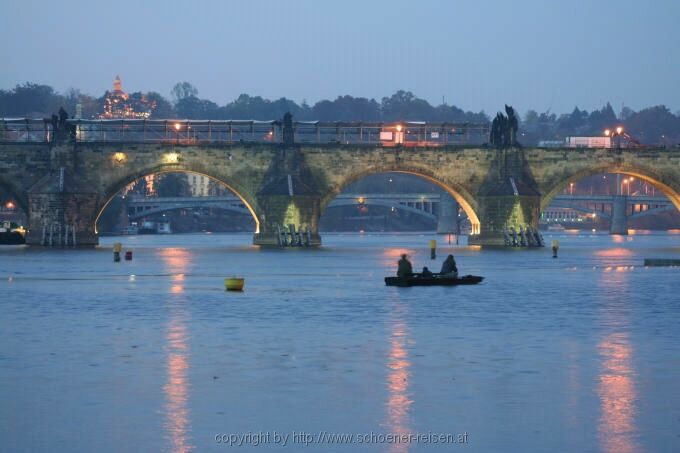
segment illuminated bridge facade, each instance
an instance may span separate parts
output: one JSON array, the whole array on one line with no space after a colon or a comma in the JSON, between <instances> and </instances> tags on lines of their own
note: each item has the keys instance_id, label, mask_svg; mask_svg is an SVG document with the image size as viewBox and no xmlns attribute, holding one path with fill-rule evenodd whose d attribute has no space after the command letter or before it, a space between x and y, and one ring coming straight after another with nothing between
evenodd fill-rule
<instances>
[{"instance_id":1,"label":"illuminated bridge facade","mask_svg":"<svg viewBox=\"0 0 680 453\"><path fill-rule=\"evenodd\" d=\"M562 149L518 148L499 150L483 145L484 130L471 126L462 134L463 125L414 123L372 125L352 124L293 123L283 127L280 123L232 122L206 122L167 121L161 126L142 121L114 121L110 123L69 121L67 131L54 131L51 124L18 120L4 124L0 138L0 183L29 215L29 244L44 244L48 233L83 246L97 243L96 220L114 195L136 179L153 173L183 171L199 173L221 181L236 194L255 221L254 243L262 245L277 245L277 228L291 224L310 231L313 244L321 244L318 228L320 215L349 184L374 173L399 172L418 175L438 185L460 205L472 223L471 244L503 245L503 231L511 227L530 226L537 229L541 212L572 182L599 173L625 173L656 185L676 208L680 208L680 149ZM111 129L115 123L118 135ZM253 140L245 140L249 132Z\"/></svg>"}]
</instances>

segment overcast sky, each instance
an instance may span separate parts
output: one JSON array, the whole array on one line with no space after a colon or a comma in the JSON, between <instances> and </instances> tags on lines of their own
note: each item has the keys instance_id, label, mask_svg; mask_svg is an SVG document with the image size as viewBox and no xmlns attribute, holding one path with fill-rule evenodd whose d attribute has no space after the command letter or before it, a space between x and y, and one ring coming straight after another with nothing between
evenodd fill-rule
<instances>
[{"instance_id":1,"label":"overcast sky","mask_svg":"<svg viewBox=\"0 0 680 453\"><path fill-rule=\"evenodd\" d=\"M437 105L443 100L469 110L495 112L507 102L522 110L569 112L575 105L590 110L610 101L618 113L622 103L636 109L661 103L680 111L680 0L499 0L339 1L307 0L137 1L0 0L0 89L28 81L49 84L61 92L73 86L97 97L110 88L115 75L120 73L125 91L158 91L168 96L174 83L187 80L197 87L201 96L222 105L243 93L271 98L286 97L310 103L344 94L380 98L403 88Z\"/></svg>"}]
</instances>

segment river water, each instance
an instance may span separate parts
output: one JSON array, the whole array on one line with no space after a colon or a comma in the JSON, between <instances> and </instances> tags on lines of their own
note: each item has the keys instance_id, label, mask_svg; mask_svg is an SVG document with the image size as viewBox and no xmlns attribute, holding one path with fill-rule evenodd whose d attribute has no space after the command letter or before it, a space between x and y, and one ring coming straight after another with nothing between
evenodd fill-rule
<instances>
[{"instance_id":1,"label":"river water","mask_svg":"<svg viewBox=\"0 0 680 453\"><path fill-rule=\"evenodd\" d=\"M0 247L0 452L109 452L316 451L635 452L680 452L680 268L644 268L644 257L680 257L680 234L630 234L630 236L555 234L561 245L558 260L547 250L483 250L473 247L440 244L437 261L429 261L428 234L323 234L324 246L318 250L259 250L248 235L210 234L105 238L96 250L51 250ZM483 284L467 287L385 288L382 277L393 274L400 252L410 253L416 269L428 264L436 271L447 253L455 254L461 274L485 275ZM113 263L111 245L118 240L135 252L133 262ZM223 277L231 275L245 276L246 287L243 293L224 292Z\"/></svg>"}]
</instances>

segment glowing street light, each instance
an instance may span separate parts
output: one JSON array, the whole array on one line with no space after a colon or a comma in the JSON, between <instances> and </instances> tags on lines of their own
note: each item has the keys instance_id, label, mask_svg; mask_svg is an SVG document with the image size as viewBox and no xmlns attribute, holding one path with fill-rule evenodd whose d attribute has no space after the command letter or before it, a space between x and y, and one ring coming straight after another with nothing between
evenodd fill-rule
<instances>
[{"instance_id":1,"label":"glowing street light","mask_svg":"<svg viewBox=\"0 0 680 453\"><path fill-rule=\"evenodd\" d=\"M570 188L570 194L573 195L573 193L574 183L572 182L569 184Z\"/></svg>"},{"instance_id":2,"label":"glowing street light","mask_svg":"<svg viewBox=\"0 0 680 453\"><path fill-rule=\"evenodd\" d=\"M121 163L125 161L126 159L126 154L122 152L116 152L115 154L114 152L113 158L116 163Z\"/></svg>"},{"instance_id":3,"label":"glowing street light","mask_svg":"<svg viewBox=\"0 0 680 453\"><path fill-rule=\"evenodd\" d=\"M164 155L164 159L165 163L172 164L178 163L179 159L179 154L175 152L171 152Z\"/></svg>"},{"instance_id":4,"label":"glowing street light","mask_svg":"<svg viewBox=\"0 0 680 453\"><path fill-rule=\"evenodd\" d=\"M401 132L403 128L401 124L398 124L396 127L397 132Z\"/></svg>"},{"instance_id":5,"label":"glowing street light","mask_svg":"<svg viewBox=\"0 0 680 453\"><path fill-rule=\"evenodd\" d=\"M622 180L622 185L625 184L627 189L627 196L631 195L630 194L630 186L629 184L632 179L630 181L628 178L626 178ZM622 187L622 191L623 193L623 189Z\"/></svg>"},{"instance_id":6,"label":"glowing street light","mask_svg":"<svg viewBox=\"0 0 680 453\"><path fill-rule=\"evenodd\" d=\"M616 131L617 135L621 135L624 130L622 126L618 126L616 129Z\"/></svg>"},{"instance_id":7,"label":"glowing street light","mask_svg":"<svg viewBox=\"0 0 680 453\"><path fill-rule=\"evenodd\" d=\"M11 210L15 208L15 204L11 201L8 201L5 206L7 210L8 209Z\"/></svg>"},{"instance_id":8,"label":"glowing street light","mask_svg":"<svg viewBox=\"0 0 680 453\"><path fill-rule=\"evenodd\" d=\"M179 133L181 128L181 124L178 122L174 124L174 126L176 133L176 142L179 143Z\"/></svg>"}]
</instances>

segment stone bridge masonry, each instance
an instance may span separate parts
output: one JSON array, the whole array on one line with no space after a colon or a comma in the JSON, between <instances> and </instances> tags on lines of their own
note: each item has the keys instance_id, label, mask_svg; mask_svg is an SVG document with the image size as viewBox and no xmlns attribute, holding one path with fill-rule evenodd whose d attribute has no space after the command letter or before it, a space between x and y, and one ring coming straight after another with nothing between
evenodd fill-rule
<instances>
[{"instance_id":1,"label":"stone bridge masonry","mask_svg":"<svg viewBox=\"0 0 680 453\"><path fill-rule=\"evenodd\" d=\"M46 143L0 143L0 184L29 215L27 243L35 245L44 243L47 230L74 232L76 245L96 245L98 241L96 227L98 217L114 195L128 184L145 175L162 172L186 171L199 173L223 182L240 197L255 219L254 244L277 245L277 227L291 224L311 230L312 244L321 244L318 228L320 215L336 195L351 183L370 174L385 172L402 172L421 176L440 186L458 202L470 218L473 230L468 243L489 246L502 246L504 229L528 225L537 228L540 212L571 182L597 173L626 173L655 184L680 210L680 149L561 149L515 148L502 150L480 147L384 147L377 145L233 143L200 145L192 144L89 143L77 142L58 145Z\"/></svg>"}]
</instances>

